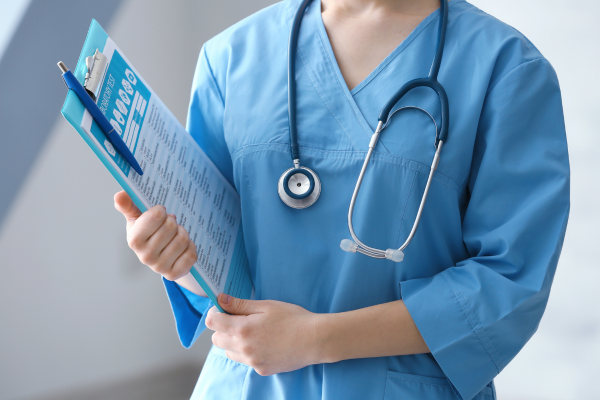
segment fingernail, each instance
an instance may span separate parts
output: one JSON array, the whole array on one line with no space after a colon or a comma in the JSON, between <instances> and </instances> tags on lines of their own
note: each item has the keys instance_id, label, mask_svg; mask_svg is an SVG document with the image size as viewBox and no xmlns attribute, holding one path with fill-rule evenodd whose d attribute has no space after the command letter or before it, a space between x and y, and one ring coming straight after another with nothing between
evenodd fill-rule
<instances>
[{"instance_id":1,"label":"fingernail","mask_svg":"<svg viewBox=\"0 0 600 400\"><path fill-rule=\"evenodd\" d=\"M231 296L227 295L228 294L223 294L222 299L223 304L229 304L230 300L231 300Z\"/></svg>"},{"instance_id":2,"label":"fingernail","mask_svg":"<svg viewBox=\"0 0 600 400\"><path fill-rule=\"evenodd\" d=\"M175 214L169 214L176 222L177 218Z\"/></svg>"}]
</instances>

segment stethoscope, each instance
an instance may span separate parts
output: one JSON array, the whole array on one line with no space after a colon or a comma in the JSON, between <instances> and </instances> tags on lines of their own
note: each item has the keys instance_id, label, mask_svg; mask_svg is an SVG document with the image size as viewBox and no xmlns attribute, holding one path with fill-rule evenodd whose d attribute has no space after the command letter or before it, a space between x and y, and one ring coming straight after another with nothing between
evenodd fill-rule
<instances>
[{"instance_id":1,"label":"stethoscope","mask_svg":"<svg viewBox=\"0 0 600 400\"><path fill-rule=\"evenodd\" d=\"M441 16L439 24L436 52L428 77L415 79L402 86L386 104L380 112L377 128L371 138L368 151L359 175L350 203L348 215L348 227L353 240L345 239L341 241L340 247L345 251L354 253L358 252L374 258L388 259L397 262L403 261L404 255L403 251L410 243L416 232L430 188L433 177L440 160L440 154L443 144L447 140L449 111L448 99L444 89L437 79L442 58L446 32L448 13L447 0L440 0L440 6ZM370 247L360 241L354 231L352 223L352 217L355 204L365 173L368 164L381 132L388 124L394 114L404 109L415 109L428 115L436 127L435 153L426 185L414 223L407 239L399 249L392 249L382 250ZM281 199L285 204L293 208L300 209L310 207L319 197L321 190L321 184L316 172L300 165L299 147L297 141L296 110L296 93L295 70L298 36L302 19L308 6L312 0L304 0L300 6L295 16L290 35L288 51L288 103L290 148L294 167L287 170L282 174L278 182L278 192ZM390 114L394 105L410 91L418 87L427 87L436 92L440 100L441 112L441 128L440 130L431 114L420 107L410 106L399 108Z\"/></svg>"}]
</instances>

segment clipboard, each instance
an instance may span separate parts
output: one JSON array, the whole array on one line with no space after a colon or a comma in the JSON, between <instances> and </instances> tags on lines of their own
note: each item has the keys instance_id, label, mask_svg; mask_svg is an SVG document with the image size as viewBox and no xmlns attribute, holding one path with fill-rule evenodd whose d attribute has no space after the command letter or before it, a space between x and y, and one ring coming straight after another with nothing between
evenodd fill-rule
<instances>
[{"instance_id":1,"label":"clipboard","mask_svg":"<svg viewBox=\"0 0 600 400\"><path fill-rule=\"evenodd\" d=\"M255 297L243 235L239 195L156 95L110 38L97 21L93 20L73 74L85 88L104 114L109 118L144 170L144 176L138 175L118 152L113 149L103 132L74 92L69 90L61 112L143 213L156 204L164 204L170 214L169 204L181 210L183 220L178 218L190 234L197 246L199 259L190 272L218 309L223 312L216 299L221 292L240 298L249 299ZM172 149L160 138L165 129L153 126L157 115L168 121L174 138L176 134L180 148L173 150L176 161L156 168L156 159L148 158L148 143L152 140L166 149L160 154L170 160ZM212 192L205 189L207 180L219 186L219 191ZM205 213L210 211L210 221L205 225L208 216L199 215L202 206ZM203 175L193 168L195 164L204 165ZM158 181L162 191L160 196L153 193ZM151 194L146 185L151 179L155 179ZM220 205L218 211L207 207L211 203ZM194 189L194 203L189 200ZM173 173L177 176L174 184Z\"/></svg>"}]
</instances>

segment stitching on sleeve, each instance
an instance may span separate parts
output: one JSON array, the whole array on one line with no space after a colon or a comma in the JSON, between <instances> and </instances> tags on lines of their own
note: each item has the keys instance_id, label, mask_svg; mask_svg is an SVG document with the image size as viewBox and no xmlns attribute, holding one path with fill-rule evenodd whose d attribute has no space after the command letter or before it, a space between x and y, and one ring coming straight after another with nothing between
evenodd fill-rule
<instances>
[{"instance_id":1,"label":"stitching on sleeve","mask_svg":"<svg viewBox=\"0 0 600 400\"><path fill-rule=\"evenodd\" d=\"M224 101L224 97L220 89L219 85L218 85L214 76L213 70L207 55L206 53L206 49L207 48L203 47L202 52L202 54L206 62L211 80L217 91L224 107L225 102Z\"/></svg>"},{"instance_id":2,"label":"stitching on sleeve","mask_svg":"<svg viewBox=\"0 0 600 400\"><path fill-rule=\"evenodd\" d=\"M499 84L518 70L534 62L541 61L545 61L545 58L541 57L535 59L524 62L518 65L511 70L502 77L492 87L488 89L487 94L491 93Z\"/></svg>"},{"instance_id":3,"label":"stitching on sleeve","mask_svg":"<svg viewBox=\"0 0 600 400\"><path fill-rule=\"evenodd\" d=\"M444 275L445 270L439 274L452 291L473 329L494 363L499 374L501 370L501 365L504 365L502 359L494 347L478 318L472 309L467 303L466 297L458 285L457 288L460 293L460 296L450 282Z\"/></svg>"}]
</instances>

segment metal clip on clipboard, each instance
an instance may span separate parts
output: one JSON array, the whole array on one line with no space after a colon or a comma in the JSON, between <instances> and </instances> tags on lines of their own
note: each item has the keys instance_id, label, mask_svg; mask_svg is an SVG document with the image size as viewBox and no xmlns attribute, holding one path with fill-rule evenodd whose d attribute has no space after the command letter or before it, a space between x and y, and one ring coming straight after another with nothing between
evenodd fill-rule
<instances>
[{"instance_id":1,"label":"metal clip on clipboard","mask_svg":"<svg viewBox=\"0 0 600 400\"><path fill-rule=\"evenodd\" d=\"M139 175L143 175L143 171L132 153L123 140L116 131L114 127L102 112L96 103L97 96L107 67L107 60L105 56L97 50L94 55L86 58L86 64L88 71L85 78L84 87L62 61L57 63L62 72L62 76L68 89L73 91L77 96L113 146L119 153Z\"/></svg>"},{"instance_id":2,"label":"metal clip on clipboard","mask_svg":"<svg viewBox=\"0 0 600 400\"><path fill-rule=\"evenodd\" d=\"M84 88L96 103L98 97L99 91L107 69L107 58L96 48L95 54L86 58L85 62L88 70L85 77Z\"/></svg>"}]
</instances>

